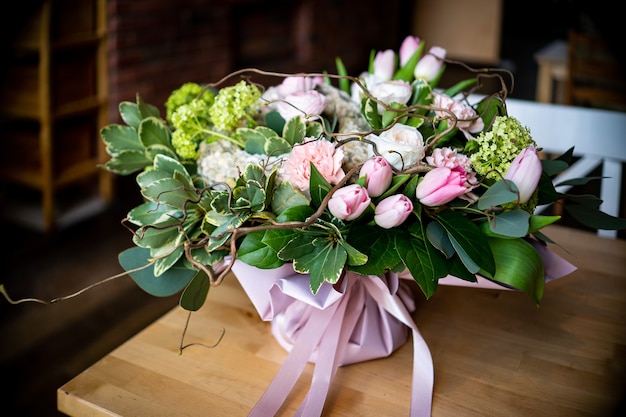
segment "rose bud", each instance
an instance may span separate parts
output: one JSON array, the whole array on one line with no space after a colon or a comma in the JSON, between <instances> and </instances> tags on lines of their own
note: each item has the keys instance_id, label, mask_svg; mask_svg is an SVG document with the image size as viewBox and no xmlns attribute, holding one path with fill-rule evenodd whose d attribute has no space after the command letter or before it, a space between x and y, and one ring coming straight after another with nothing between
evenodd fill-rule
<instances>
[{"instance_id":1,"label":"rose bud","mask_svg":"<svg viewBox=\"0 0 626 417\"><path fill-rule=\"evenodd\" d=\"M374 218L375 223L382 228L389 229L398 226L404 222L412 211L413 209L413 205L410 199L402 194L394 194L384 199L376 206Z\"/></svg>"},{"instance_id":2,"label":"rose bud","mask_svg":"<svg viewBox=\"0 0 626 417\"><path fill-rule=\"evenodd\" d=\"M377 197L383 194L391 184L393 175L392 168L385 158L381 156L375 156L364 163L360 171L360 176L366 178L366 187L370 197Z\"/></svg>"},{"instance_id":3,"label":"rose bud","mask_svg":"<svg viewBox=\"0 0 626 417\"><path fill-rule=\"evenodd\" d=\"M357 184L352 184L345 187L340 188L335 191L328 202L328 208L332 215L341 220L353 220L360 216L370 204L370 198L365 188Z\"/></svg>"},{"instance_id":4,"label":"rose bud","mask_svg":"<svg viewBox=\"0 0 626 417\"><path fill-rule=\"evenodd\" d=\"M416 198L424 205L432 207L441 205L447 203L469 191L466 172L461 166L453 168L443 167L438 167L426 173L423 179L416 187Z\"/></svg>"},{"instance_id":5,"label":"rose bud","mask_svg":"<svg viewBox=\"0 0 626 417\"><path fill-rule=\"evenodd\" d=\"M535 191L542 173L542 164L537 151L535 147L531 145L520 152L512 162L504 178L512 181L517 186L519 193L519 202L522 204L528 201Z\"/></svg>"}]
</instances>

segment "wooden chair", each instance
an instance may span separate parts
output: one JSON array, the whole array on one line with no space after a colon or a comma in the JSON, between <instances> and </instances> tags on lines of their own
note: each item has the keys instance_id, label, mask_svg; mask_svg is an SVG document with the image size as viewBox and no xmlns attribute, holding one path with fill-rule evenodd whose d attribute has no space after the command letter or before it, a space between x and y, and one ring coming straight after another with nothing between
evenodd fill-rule
<instances>
[{"instance_id":1,"label":"wooden chair","mask_svg":"<svg viewBox=\"0 0 626 417\"><path fill-rule=\"evenodd\" d=\"M592 33L585 33L571 30L568 35L568 55L567 74L565 86L565 103L571 105L606 109L626 112L626 83L624 79L625 69L617 58L616 52L612 50L604 39Z\"/></svg>"}]
</instances>

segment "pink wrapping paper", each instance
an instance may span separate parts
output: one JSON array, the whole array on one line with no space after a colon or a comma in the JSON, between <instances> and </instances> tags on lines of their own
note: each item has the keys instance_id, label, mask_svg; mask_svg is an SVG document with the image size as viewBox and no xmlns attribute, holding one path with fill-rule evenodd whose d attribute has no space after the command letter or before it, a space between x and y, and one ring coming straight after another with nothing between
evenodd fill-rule
<instances>
[{"instance_id":1,"label":"pink wrapping paper","mask_svg":"<svg viewBox=\"0 0 626 417\"><path fill-rule=\"evenodd\" d=\"M272 335L289 354L272 382L250 413L250 417L265 417L276 414L286 399L308 362L316 363L309 391L294 416L320 417L331 384L338 367L388 356L409 340L407 335L412 334L414 349L410 417L427 417L431 416L434 373L432 360L428 346L420 334L412 318L415 304L411 291L404 279L413 279L408 273L379 276L363 276L347 272L336 285L324 283L316 295L311 294L308 275L296 273L290 263L272 270L262 270L235 260L232 269L263 321L271 321ZM544 247L537 247L544 264L546 282L570 274L575 267ZM479 276L477 284L449 276L439 280L439 284L506 290L506 288Z\"/></svg>"}]
</instances>

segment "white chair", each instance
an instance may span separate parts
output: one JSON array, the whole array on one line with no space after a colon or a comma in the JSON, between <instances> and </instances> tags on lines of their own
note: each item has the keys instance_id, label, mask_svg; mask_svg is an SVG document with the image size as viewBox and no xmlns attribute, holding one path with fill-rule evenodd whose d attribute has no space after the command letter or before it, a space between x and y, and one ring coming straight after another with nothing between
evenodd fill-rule
<instances>
[{"instance_id":1,"label":"white chair","mask_svg":"<svg viewBox=\"0 0 626 417\"><path fill-rule=\"evenodd\" d=\"M626 160L626 113L615 111L536 102L509 98L506 102L509 115L518 119L524 126L528 127L533 138L547 153L561 154L574 146L574 156L581 157L556 179L555 183L568 179L586 176L599 166L602 166L602 179L599 197L603 200L601 208L605 213L619 217L622 185L622 167ZM598 230L598 235L610 238L617 238L617 232L613 230ZM569 187L561 187L557 191L566 192ZM539 207L539 212L546 207Z\"/></svg>"}]
</instances>

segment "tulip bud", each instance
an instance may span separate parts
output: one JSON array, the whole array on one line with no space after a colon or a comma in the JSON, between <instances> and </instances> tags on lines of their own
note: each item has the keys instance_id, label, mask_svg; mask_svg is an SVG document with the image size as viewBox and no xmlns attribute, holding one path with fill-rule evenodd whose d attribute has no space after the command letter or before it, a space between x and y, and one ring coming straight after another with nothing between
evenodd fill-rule
<instances>
[{"instance_id":1,"label":"tulip bud","mask_svg":"<svg viewBox=\"0 0 626 417\"><path fill-rule=\"evenodd\" d=\"M398 226L404 222L412 211L413 209L413 205L410 199L402 194L394 194L384 199L376 206L374 218L375 223L382 228L389 229Z\"/></svg>"},{"instance_id":2,"label":"tulip bud","mask_svg":"<svg viewBox=\"0 0 626 417\"><path fill-rule=\"evenodd\" d=\"M374 73L380 80L384 81L388 81L392 79L394 73L395 67L395 52L390 49L383 51L378 51L374 59L373 66Z\"/></svg>"},{"instance_id":3,"label":"tulip bud","mask_svg":"<svg viewBox=\"0 0 626 417\"><path fill-rule=\"evenodd\" d=\"M461 166L453 168L443 167L437 167L425 174L424 179L416 186L416 198L424 205L433 207L445 204L462 195L469 191L467 184L467 177L466 172Z\"/></svg>"},{"instance_id":4,"label":"tulip bud","mask_svg":"<svg viewBox=\"0 0 626 417\"><path fill-rule=\"evenodd\" d=\"M420 38L413 36L407 36L402 43L399 52L400 66L404 66L418 49L420 44Z\"/></svg>"},{"instance_id":5,"label":"tulip bud","mask_svg":"<svg viewBox=\"0 0 626 417\"><path fill-rule=\"evenodd\" d=\"M328 208L332 215L337 218L343 220L353 220L360 216L370 204L370 198L365 188L357 184L353 184L340 188L334 192L328 203Z\"/></svg>"},{"instance_id":6,"label":"tulip bud","mask_svg":"<svg viewBox=\"0 0 626 417\"><path fill-rule=\"evenodd\" d=\"M366 178L366 187L370 197L377 197L383 194L391 184L393 175L392 168L385 158L381 156L375 156L364 163L360 171L360 176Z\"/></svg>"},{"instance_id":7,"label":"tulip bud","mask_svg":"<svg viewBox=\"0 0 626 417\"><path fill-rule=\"evenodd\" d=\"M537 151L535 147L531 145L520 152L512 162L504 178L513 181L517 187L519 192L519 200L520 204L526 203L535 191L542 173L542 165Z\"/></svg>"},{"instance_id":8,"label":"tulip bud","mask_svg":"<svg viewBox=\"0 0 626 417\"><path fill-rule=\"evenodd\" d=\"M418 62L414 71L415 78L423 78L430 82L436 78L440 71L443 65L443 59L445 58L447 51L443 48L435 46L430 48L429 53L423 56Z\"/></svg>"}]
</instances>

